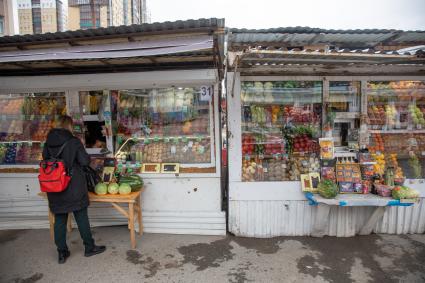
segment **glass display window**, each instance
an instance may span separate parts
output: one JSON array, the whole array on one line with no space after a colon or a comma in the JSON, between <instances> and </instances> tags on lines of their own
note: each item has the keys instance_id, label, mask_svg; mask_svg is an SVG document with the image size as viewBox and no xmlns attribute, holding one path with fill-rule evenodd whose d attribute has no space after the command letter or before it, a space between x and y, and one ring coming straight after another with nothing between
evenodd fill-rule
<instances>
[{"instance_id":1,"label":"glass display window","mask_svg":"<svg viewBox=\"0 0 425 283\"><path fill-rule=\"evenodd\" d=\"M213 134L212 120L213 110L213 99L204 98L201 94L206 91L196 87L174 87L170 88L125 90L117 90L117 145L119 149L117 156L120 163L134 162L139 163L171 163L194 164L211 164L213 160L212 148ZM210 92L212 93L212 86Z\"/></svg>"},{"instance_id":2,"label":"glass display window","mask_svg":"<svg viewBox=\"0 0 425 283\"><path fill-rule=\"evenodd\" d=\"M328 111L335 112L360 112L361 83L358 81L329 81L329 98Z\"/></svg>"},{"instance_id":3,"label":"glass display window","mask_svg":"<svg viewBox=\"0 0 425 283\"><path fill-rule=\"evenodd\" d=\"M1 122L0 129L0 164L37 164L41 159L42 148L49 131L53 126L53 122L58 115L67 114L65 93L61 92L49 92L46 93L4 94L0 95Z\"/></svg>"},{"instance_id":4,"label":"glass display window","mask_svg":"<svg viewBox=\"0 0 425 283\"><path fill-rule=\"evenodd\" d=\"M358 81L329 81L329 96L326 102L326 115L324 128L332 129L332 136L334 140L335 146L353 146L357 147L359 140L361 93L361 83Z\"/></svg>"},{"instance_id":5,"label":"glass display window","mask_svg":"<svg viewBox=\"0 0 425 283\"><path fill-rule=\"evenodd\" d=\"M322 105L322 82L316 81L279 81L269 82L258 81L254 82L242 82L241 94L242 120L242 181L275 181L298 180L303 172L319 172L318 145L318 139L321 135Z\"/></svg>"},{"instance_id":6,"label":"glass display window","mask_svg":"<svg viewBox=\"0 0 425 283\"><path fill-rule=\"evenodd\" d=\"M390 166L395 169L396 177L400 178L404 176L411 179L425 178L425 83L420 81L390 81L388 82L368 82L367 92L368 110L369 148L377 162L376 169L381 172Z\"/></svg>"}]
</instances>

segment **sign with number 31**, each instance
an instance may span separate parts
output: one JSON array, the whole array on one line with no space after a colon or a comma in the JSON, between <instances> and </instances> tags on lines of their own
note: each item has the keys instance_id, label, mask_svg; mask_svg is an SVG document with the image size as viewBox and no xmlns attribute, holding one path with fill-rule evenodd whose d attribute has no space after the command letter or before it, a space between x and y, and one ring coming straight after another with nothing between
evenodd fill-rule
<instances>
[{"instance_id":1,"label":"sign with number 31","mask_svg":"<svg viewBox=\"0 0 425 283\"><path fill-rule=\"evenodd\" d=\"M213 93L213 87L211 86L201 86L200 91L200 100L203 101L210 101L212 97Z\"/></svg>"}]
</instances>

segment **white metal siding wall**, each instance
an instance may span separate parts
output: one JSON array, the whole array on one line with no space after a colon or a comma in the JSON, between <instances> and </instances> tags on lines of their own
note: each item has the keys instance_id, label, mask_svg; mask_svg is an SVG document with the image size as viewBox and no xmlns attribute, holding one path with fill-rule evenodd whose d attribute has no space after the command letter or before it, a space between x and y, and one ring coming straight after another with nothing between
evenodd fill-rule
<instances>
[{"instance_id":1,"label":"white metal siding wall","mask_svg":"<svg viewBox=\"0 0 425 283\"><path fill-rule=\"evenodd\" d=\"M225 213L220 210L220 177L192 178L182 178L156 179L145 179L146 187L142 197L143 221L145 232L159 233L188 234L225 235L226 231ZM47 208L47 201L38 196L39 189L38 180L35 174L0 174L0 229L48 228ZM89 215L92 226L123 225L127 223L126 219L108 204L93 203L89 208Z\"/></svg>"},{"instance_id":2,"label":"white metal siding wall","mask_svg":"<svg viewBox=\"0 0 425 283\"><path fill-rule=\"evenodd\" d=\"M311 233L313 219L315 219L315 207L309 205L307 201L288 201L282 200L272 201L268 200L264 201L229 201L229 231L237 236L265 238L279 236L309 236ZM410 207L387 207L383 219L379 221L373 233L403 234L412 233L425 233L425 198L421 198L420 202ZM368 207L332 207L330 212L329 221L329 227L327 235L331 236L346 237L354 236L372 213L374 208Z\"/></svg>"}]
</instances>

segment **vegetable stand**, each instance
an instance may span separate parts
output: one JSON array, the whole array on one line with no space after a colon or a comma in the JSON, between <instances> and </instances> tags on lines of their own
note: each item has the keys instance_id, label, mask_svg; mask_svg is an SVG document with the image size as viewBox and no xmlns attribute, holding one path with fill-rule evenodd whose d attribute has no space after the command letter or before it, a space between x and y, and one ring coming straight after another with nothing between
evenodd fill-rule
<instances>
[{"instance_id":1,"label":"vegetable stand","mask_svg":"<svg viewBox=\"0 0 425 283\"><path fill-rule=\"evenodd\" d=\"M405 207L412 206L415 202L415 200L395 200L391 198L368 194L369 195L339 195L333 199L324 198L319 195L315 195L308 191L305 196L311 206L316 206L317 208L316 216L312 230L311 235L317 237L323 237L328 229L328 220L331 206L350 207L348 206L369 207L375 207L374 211L367 220L364 225L360 228L359 233L361 235L367 235L371 233L376 226L379 220L381 220L384 215L386 206L400 206Z\"/></svg>"},{"instance_id":2,"label":"vegetable stand","mask_svg":"<svg viewBox=\"0 0 425 283\"><path fill-rule=\"evenodd\" d=\"M77 48L64 47L63 43L50 45L39 39L31 38L26 44L36 40L40 45L26 58L27 64L33 64L40 52L56 61L58 49L63 57L59 69L48 67L42 69L50 75L44 75L29 68L26 74L19 72L0 77L0 188L0 199L4 204L1 209L0 229L35 228L47 227L45 216L46 204L38 199L39 186L36 175L44 140L57 115L70 114L77 122L79 132L84 139L88 153L93 155L92 167L102 173L106 159L116 157L118 172L125 174L137 174L144 179L143 208L144 232L155 233L223 235L226 231L226 219L222 204L220 157L220 115L219 110L221 89L224 28L224 20L207 20L182 22L146 25L135 30L126 27L118 34L112 28L99 38L95 33L78 39L84 42ZM88 208L92 226L123 225L123 220L118 211L112 210L104 204L97 202ZM113 52L104 58L93 58L93 49ZM94 133L104 133L107 141L96 139ZM89 65L81 64L83 58L92 61ZM76 61L68 54L81 54ZM136 36L133 42L128 41L129 35Z\"/></svg>"},{"instance_id":3,"label":"vegetable stand","mask_svg":"<svg viewBox=\"0 0 425 283\"><path fill-rule=\"evenodd\" d=\"M127 220L130 233L131 247L134 248L136 247L135 229L135 219L137 218L138 225L139 231L138 230L139 235L143 235L142 213L141 198L141 194L143 190L125 195L109 195L99 195L89 192L89 198L90 202L106 203L110 204L120 213L125 216ZM50 234L53 239L54 233L53 229L54 221L54 216L49 209L49 214ZM67 222L68 231L70 231L71 224L70 219L71 214L68 214L68 224ZM128 204L128 209L127 211L119 204ZM45 193L38 194L44 198L48 198Z\"/></svg>"},{"instance_id":4,"label":"vegetable stand","mask_svg":"<svg viewBox=\"0 0 425 283\"><path fill-rule=\"evenodd\" d=\"M325 235L346 237L358 234L358 228L372 225L372 229L363 229L361 233L423 233L425 229L425 131L425 79L418 64L405 72L396 72L388 62L396 57L400 62L411 60L400 53L392 58L389 54L378 55L359 50L346 50L346 43L331 50L330 44L320 47L304 42L303 50L299 50L299 41L285 38L289 34L304 36L297 32L273 30L242 30L234 29L229 37L229 71L227 75L229 146L229 231L238 236L254 237L305 236L314 234L319 220L329 224L320 232ZM379 184L394 186L402 184L418 192L419 203L408 206L391 206L373 211L376 204L367 203L347 208L338 204L322 213L316 207L309 205L302 190L311 190L318 179L328 179L335 184L335 192L345 194L339 198L377 198ZM376 67L372 67L378 59L383 63ZM371 158L361 159L363 151ZM329 188L328 197L335 197ZM312 33L313 38L323 36ZM357 43L353 40L354 49Z\"/></svg>"}]
</instances>

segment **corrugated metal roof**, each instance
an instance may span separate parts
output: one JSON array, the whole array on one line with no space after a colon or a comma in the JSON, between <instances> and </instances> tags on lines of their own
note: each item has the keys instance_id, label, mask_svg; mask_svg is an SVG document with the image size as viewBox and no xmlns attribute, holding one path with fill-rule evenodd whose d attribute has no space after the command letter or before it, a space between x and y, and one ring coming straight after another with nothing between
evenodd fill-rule
<instances>
[{"instance_id":1,"label":"corrugated metal roof","mask_svg":"<svg viewBox=\"0 0 425 283\"><path fill-rule=\"evenodd\" d=\"M230 49L240 46L300 46L320 44L341 46L345 47L366 48L372 48L379 45L396 45L425 44L425 31L409 31L382 29L346 30L332 30L304 27L287 27L289 28L253 29L230 29L229 42Z\"/></svg>"},{"instance_id":2,"label":"corrugated metal roof","mask_svg":"<svg viewBox=\"0 0 425 283\"><path fill-rule=\"evenodd\" d=\"M283 27L263 29L256 29L234 28L229 28L229 31L235 34L236 33L309 33L315 34L319 33L334 34L370 34L389 33L402 32L409 33L413 32L414 33L425 33L425 31L421 30L410 30L406 31L393 29L336 29L328 29L316 28L297 26L295 27Z\"/></svg>"},{"instance_id":3,"label":"corrugated metal roof","mask_svg":"<svg viewBox=\"0 0 425 283\"><path fill-rule=\"evenodd\" d=\"M187 38L163 40L155 40L140 42L132 42L100 45L84 46L77 46L66 48L41 49L18 51L0 52L0 63L28 62L37 61L62 60L95 59L125 58L134 57L141 57L196 52L202 50L212 50L213 46L213 40L212 36L204 35L206 36L194 36Z\"/></svg>"},{"instance_id":4,"label":"corrugated metal roof","mask_svg":"<svg viewBox=\"0 0 425 283\"><path fill-rule=\"evenodd\" d=\"M167 32L171 34L177 31L185 31L189 32L192 30L213 28L211 29L220 28L224 28L224 19L211 18L209 19L203 19L168 22L146 24L101 28L82 30L60 32L29 35L20 35L0 37L0 47L3 45L32 43L37 42L44 43L47 41L74 40L79 39L96 39L96 37L102 37L132 34L138 34L143 35L143 33L162 32Z\"/></svg>"}]
</instances>

